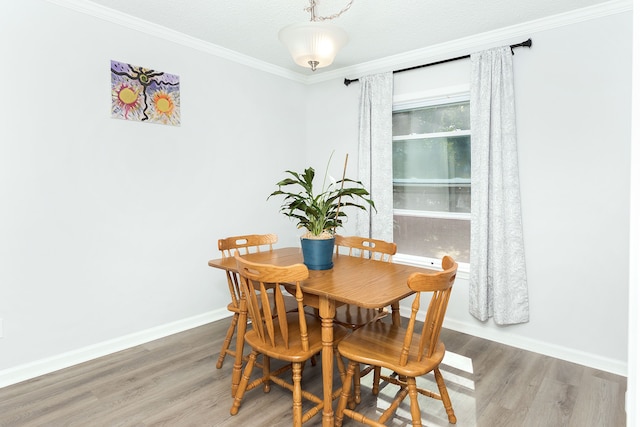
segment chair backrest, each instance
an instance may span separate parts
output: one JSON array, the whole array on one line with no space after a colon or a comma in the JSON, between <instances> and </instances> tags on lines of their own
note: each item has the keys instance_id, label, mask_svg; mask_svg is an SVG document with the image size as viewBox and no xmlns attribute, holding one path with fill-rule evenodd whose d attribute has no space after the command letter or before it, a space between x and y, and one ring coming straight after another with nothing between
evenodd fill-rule
<instances>
[{"instance_id":1,"label":"chair backrest","mask_svg":"<svg viewBox=\"0 0 640 427\"><path fill-rule=\"evenodd\" d=\"M257 252L264 250L271 250L278 239L277 235L273 234L267 234L259 235L254 234L250 235L233 236L218 240L218 247L223 258L229 257L233 257L235 251L245 254ZM238 275L228 270L226 273L231 299L231 304L239 310L240 292L240 285Z\"/></svg>"},{"instance_id":2,"label":"chair backrest","mask_svg":"<svg viewBox=\"0 0 640 427\"><path fill-rule=\"evenodd\" d=\"M236 249L242 254L246 254L254 252L260 252L263 250L273 250L273 244L277 243L278 237L274 234L265 234L261 235L253 234L249 235L233 236L218 240L218 248L221 252L223 257L233 257Z\"/></svg>"},{"instance_id":3,"label":"chair backrest","mask_svg":"<svg viewBox=\"0 0 640 427\"><path fill-rule=\"evenodd\" d=\"M417 359L421 360L432 356L439 343L439 338L451 291L456 276L458 265L451 257L445 256L442 260L443 271L431 273L413 273L408 279L408 286L416 292L412 306L411 313L403 345L400 361L401 366L406 365L410 353L417 354ZM417 314L420 306L421 295L424 292L432 292L432 297L426 315L418 343L412 343ZM410 351L412 345L418 346L416 352Z\"/></svg>"},{"instance_id":4,"label":"chair backrest","mask_svg":"<svg viewBox=\"0 0 640 427\"><path fill-rule=\"evenodd\" d=\"M265 344L275 348L278 343L282 343L288 349L291 342L301 342L302 350L309 351L309 343L303 301L303 295L299 282L309 277L308 268L303 264L296 264L288 266L276 266L249 262L236 253L235 257L240 278L241 290L246 296L246 300L241 300L242 304L247 304L247 310L252 323L253 329ZM295 296L298 303L298 312L293 315L298 315L299 334L290 337L286 309L281 284L295 285L296 289Z\"/></svg>"},{"instance_id":5,"label":"chair backrest","mask_svg":"<svg viewBox=\"0 0 640 427\"><path fill-rule=\"evenodd\" d=\"M396 254L397 250L397 245L394 243L381 240L357 236L346 236L336 235L335 238L336 254L341 254L340 249L345 248L349 256L358 256L361 258L368 258L383 261L391 262L392 256Z\"/></svg>"}]
</instances>

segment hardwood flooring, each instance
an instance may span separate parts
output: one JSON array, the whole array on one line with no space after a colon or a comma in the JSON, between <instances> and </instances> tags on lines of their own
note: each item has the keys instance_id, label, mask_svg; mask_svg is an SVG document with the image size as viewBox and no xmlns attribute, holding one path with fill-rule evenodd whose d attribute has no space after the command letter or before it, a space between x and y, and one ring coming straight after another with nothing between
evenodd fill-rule
<instances>
[{"instance_id":1,"label":"hardwood flooring","mask_svg":"<svg viewBox=\"0 0 640 427\"><path fill-rule=\"evenodd\" d=\"M259 388L248 393L238 415L231 417L230 377L233 361L228 356L221 370L214 367L228 323L226 319L79 365L0 389L0 427L53 426L291 426L291 394L275 385L268 395ZM499 427L503 426L578 427L624 427L626 418L624 406L626 378L444 329L442 337L447 347L447 356L441 369L445 377L459 426ZM357 408L373 415L388 406L395 387L384 387L377 398L370 394L370 378L363 378L363 401ZM419 395L424 426L449 426L442 403ZM321 366L305 366L303 378L305 386L319 391L322 383ZM407 398L389 426L411 426ZM308 425L321 425L321 417L317 415ZM431 376L421 381L435 387ZM360 425L349 419L345 419L345 426Z\"/></svg>"}]
</instances>

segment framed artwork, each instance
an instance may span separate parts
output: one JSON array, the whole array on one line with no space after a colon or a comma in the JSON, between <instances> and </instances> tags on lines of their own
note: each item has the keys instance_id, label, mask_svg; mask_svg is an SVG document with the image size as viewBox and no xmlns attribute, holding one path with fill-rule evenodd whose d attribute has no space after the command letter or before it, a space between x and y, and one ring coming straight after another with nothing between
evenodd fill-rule
<instances>
[{"instance_id":1,"label":"framed artwork","mask_svg":"<svg viewBox=\"0 0 640 427\"><path fill-rule=\"evenodd\" d=\"M142 67L111 60L111 78L112 100L111 117L118 119L156 123L175 126L180 126L180 89L179 76Z\"/></svg>"}]
</instances>

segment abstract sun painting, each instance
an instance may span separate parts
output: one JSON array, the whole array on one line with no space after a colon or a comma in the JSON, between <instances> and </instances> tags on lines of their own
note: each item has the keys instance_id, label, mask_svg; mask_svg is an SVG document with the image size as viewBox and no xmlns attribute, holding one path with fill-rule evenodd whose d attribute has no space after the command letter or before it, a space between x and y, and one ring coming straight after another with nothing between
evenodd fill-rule
<instances>
[{"instance_id":1,"label":"abstract sun painting","mask_svg":"<svg viewBox=\"0 0 640 427\"><path fill-rule=\"evenodd\" d=\"M111 117L126 120L149 122L175 126L180 126L180 93L179 76L111 60L111 77L112 99Z\"/></svg>"}]
</instances>

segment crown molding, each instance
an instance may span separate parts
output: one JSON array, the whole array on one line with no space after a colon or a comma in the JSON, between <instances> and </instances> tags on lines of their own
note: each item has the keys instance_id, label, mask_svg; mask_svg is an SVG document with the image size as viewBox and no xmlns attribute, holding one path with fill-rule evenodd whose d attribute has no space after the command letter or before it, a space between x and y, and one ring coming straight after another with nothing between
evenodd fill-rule
<instances>
[{"instance_id":1,"label":"crown molding","mask_svg":"<svg viewBox=\"0 0 640 427\"><path fill-rule=\"evenodd\" d=\"M45 0L51 3L141 32L153 36L157 37L225 59L285 78L307 84L307 77L301 74L237 52L202 40L151 22L137 18L95 3L85 0Z\"/></svg>"},{"instance_id":2,"label":"crown molding","mask_svg":"<svg viewBox=\"0 0 640 427\"><path fill-rule=\"evenodd\" d=\"M364 75L389 71L436 61L456 53L468 54L508 40L521 41L516 39L529 36L534 33L633 10L633 0L614 0L564 13L455 40L356 65L323 72L310 76L304 75L199 39L184 34L157 24L122 13L86 0L45 0L51 3L89 15L151 35L171 41L203 52L301 83L309 85L345 77L354 78Z\"/></svg>"}]
</instances>

